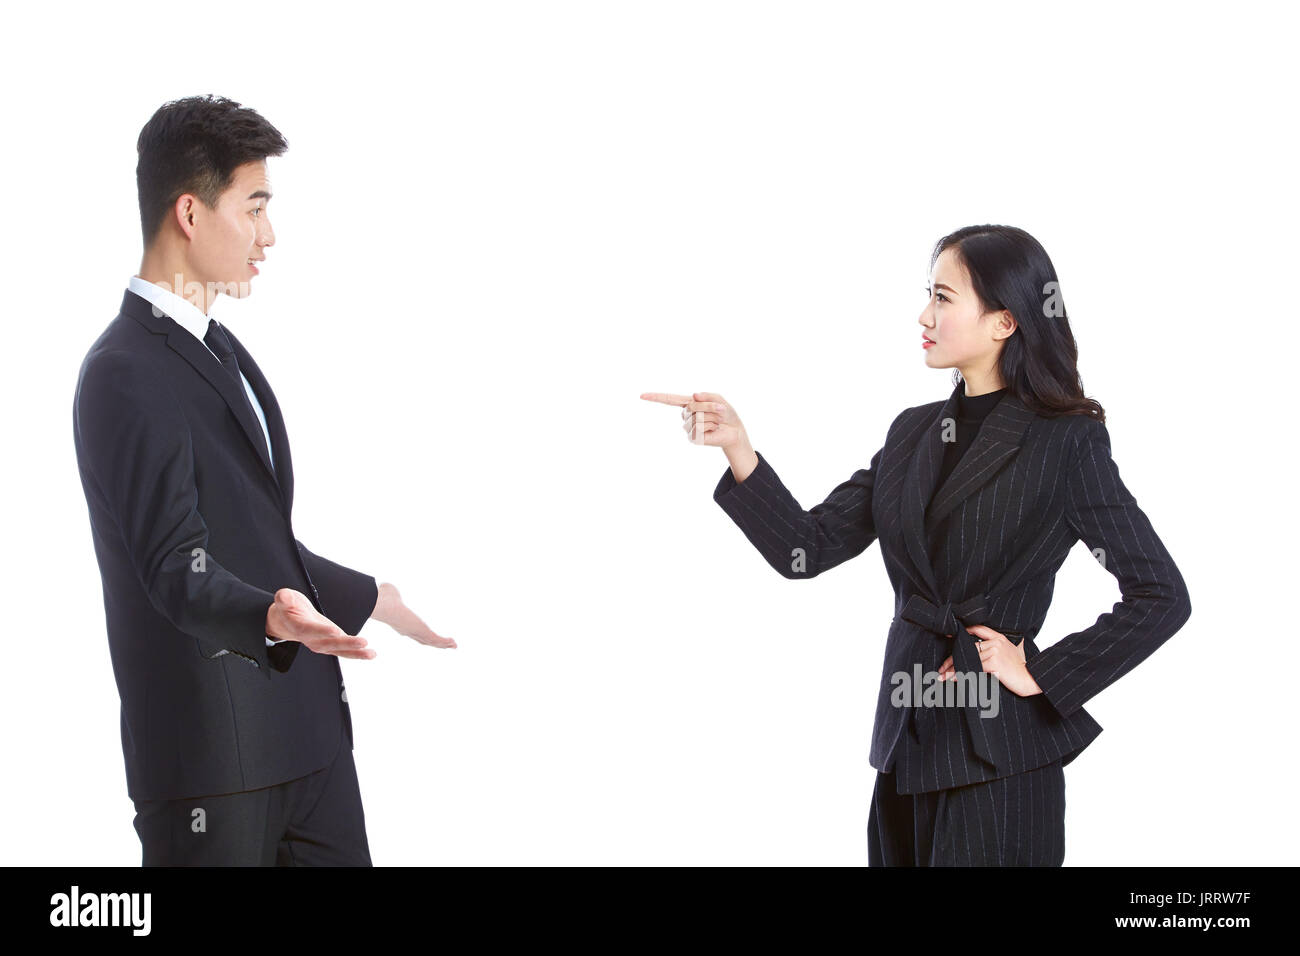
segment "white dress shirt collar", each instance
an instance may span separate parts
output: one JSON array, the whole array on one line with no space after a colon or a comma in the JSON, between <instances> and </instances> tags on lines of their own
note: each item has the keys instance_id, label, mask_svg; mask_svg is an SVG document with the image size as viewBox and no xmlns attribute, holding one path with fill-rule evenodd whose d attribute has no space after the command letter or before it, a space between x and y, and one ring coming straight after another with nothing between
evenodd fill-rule
<instances>
[{"instance_id":1,"label":"white dress shirt collar","mask_svg":"<svg viewBox=\"0 0 1300 956\"><path fill-rule=\"evenodd\" d=\"M146 299L159 311L167 315L202 343L208 333L210 318L191 302L168 289L144 279L137 275L130 276L128 289Z\"/></svg>"},{"instance_id":2,"label":"white dress shirt collar","mask_svg":"<svg viewBox=\"0 0 1300 956\"><path fill-rule=\"evenodd\" d=\"M207 344L205 340L210 320L208 316L186 299L163 287L134 275L129 278L128 289L150 302L156 310L169 316L180 326L195 337L220 362L219 358ZM240 376L245 392L262 428L268 454L274 469L274 457L272 452L268 425L264 410L246 375L241 369Z\"/></svg>"}]
</instances>

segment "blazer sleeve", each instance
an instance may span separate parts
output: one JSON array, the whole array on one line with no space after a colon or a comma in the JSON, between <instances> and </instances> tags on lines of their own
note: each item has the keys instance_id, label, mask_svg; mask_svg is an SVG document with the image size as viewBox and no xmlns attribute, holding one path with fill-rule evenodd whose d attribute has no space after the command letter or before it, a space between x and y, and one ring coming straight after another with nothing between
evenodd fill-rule
<instances>
[{"instance_id":1,"label":"blazer sleeve","mask_svg":"<svg viewBox=\"0 0 1300 956\"><path fill-rule=\"evenodd\" d=\"M778 573L789 579L810 579L862 553L876 538L872 510L872 492L882 451L877 451L868 468L858 470L832 490L822 503L805 512L768 462L757 450L758 465L743 482L737 482L729 466L713 491L714 501L731 517L762 556Z\"/></svg>"},{"instance_id":2,"label":"blazer sleeve","mask_svg":"<svg viewBox=\"0 0 1300 956\"><path fill-rule=\"evenodd\" d=\"M293 655L268 654L265 622L274 594L243 581L223 567L209 549L209 531L197 507L198 498L190 427L163 378L125 351L100 354L83 369L73 416L82 465L116 519L125 551L150 604L177 629L196 638L204 657L215 657L227 651L255 662L269 678L269 668L287 670ZM202 549L204 569L195 569L195 549Z\"/></svg>"},{"instance_id":3,"label":"blazer sleeve","mask_svg":"<svg viewBox=\"0 0 1300 956\"><path fill-rule=\"evenodd\" d=\"M1123 598L1086 630L1073 633L1038 653L1025 665L1052 705L1064 717L1074 712L1088 700L1147 658L1188 620L1192 609L1186 585L1176 565L1148 519L1122 481L1112 455L1108 431L1103 423L1088 419L1068 473L1065 517L1070 527L1117 580Z\"/></svg>"},{"instance_id":4,"label":"blazer sleeve","mask_svg":"<svg viewBox=\"0 0 1300 956\"><path fill-rule=\"evenodd\" d=\"M295 541L317 592L324 614L347 634L355 636L374 611L377 600L377 582L373 576L343 566L311 552L300 542Z\"/></svg>"}]
</instances>

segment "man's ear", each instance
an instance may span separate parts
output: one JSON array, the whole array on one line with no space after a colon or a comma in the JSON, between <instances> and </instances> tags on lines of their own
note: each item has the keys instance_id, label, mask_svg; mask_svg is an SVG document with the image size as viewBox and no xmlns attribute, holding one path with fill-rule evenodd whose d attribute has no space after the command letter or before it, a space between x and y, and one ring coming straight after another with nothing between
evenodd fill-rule
<instances>
[{"instance_id":1,"label":"man's ear","mask_svg":"<svg viewBox=\"0 0 1300 956\"><path fill-rule=\"evenodd\" d=\"M174 206L174 215L179 226L188 238L192 239L195 227L195 214L199 201L193 194L185 193L178 197Z\"/></svg>"}]
</instances>

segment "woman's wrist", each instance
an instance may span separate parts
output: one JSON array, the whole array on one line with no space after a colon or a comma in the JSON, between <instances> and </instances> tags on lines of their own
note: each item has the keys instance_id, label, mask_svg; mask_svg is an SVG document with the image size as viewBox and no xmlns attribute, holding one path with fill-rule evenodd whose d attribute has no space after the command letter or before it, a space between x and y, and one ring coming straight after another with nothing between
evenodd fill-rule
<instances>
[{"instance_id":1,"label":"woman's wrist","mask_svg":"<svg viewBox=\"0 0 1300 956\"><path fill-rule=\"evenodd\" d=\"M741 427L737 440L722 448L728 460L734 477L737 483L743 482L756 468L758 464L758 459L745 431Z\"/></svg>"}]
</instances>

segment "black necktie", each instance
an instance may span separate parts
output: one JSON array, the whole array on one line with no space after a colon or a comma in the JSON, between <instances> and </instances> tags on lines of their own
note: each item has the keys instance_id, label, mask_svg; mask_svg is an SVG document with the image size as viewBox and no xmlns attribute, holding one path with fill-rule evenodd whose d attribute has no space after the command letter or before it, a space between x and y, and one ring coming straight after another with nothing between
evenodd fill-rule
<instances>
[{"instance_id":1,"label":"black necktie","mask_svg":"<svg viewBox=\"0 0 1300 956\"><path fill-rule=\"evenodd\" d=\"M212 352L216 355L223 366L230 374L243 394L243 383L241 374L234 351L227 336L215 319L210 319L207 333L204 338L204 342Z\"/></svg>"},{"instance_id":2,"label":"black necktie","mask_svg":"<svg viewBox=\"0 0 1300 956\"><path fill-rule=\"evenodd\" d=\"M226 334L215 319L210 319L208 331L204 338L204 342L217 357L222 365L233 378L239 395L243 401L251 420L257 426L257 432L262 438L262 447L266 448L266 437L261 429L259 420L248 396L233 348Z\"/></svg>"}]
</instances>

